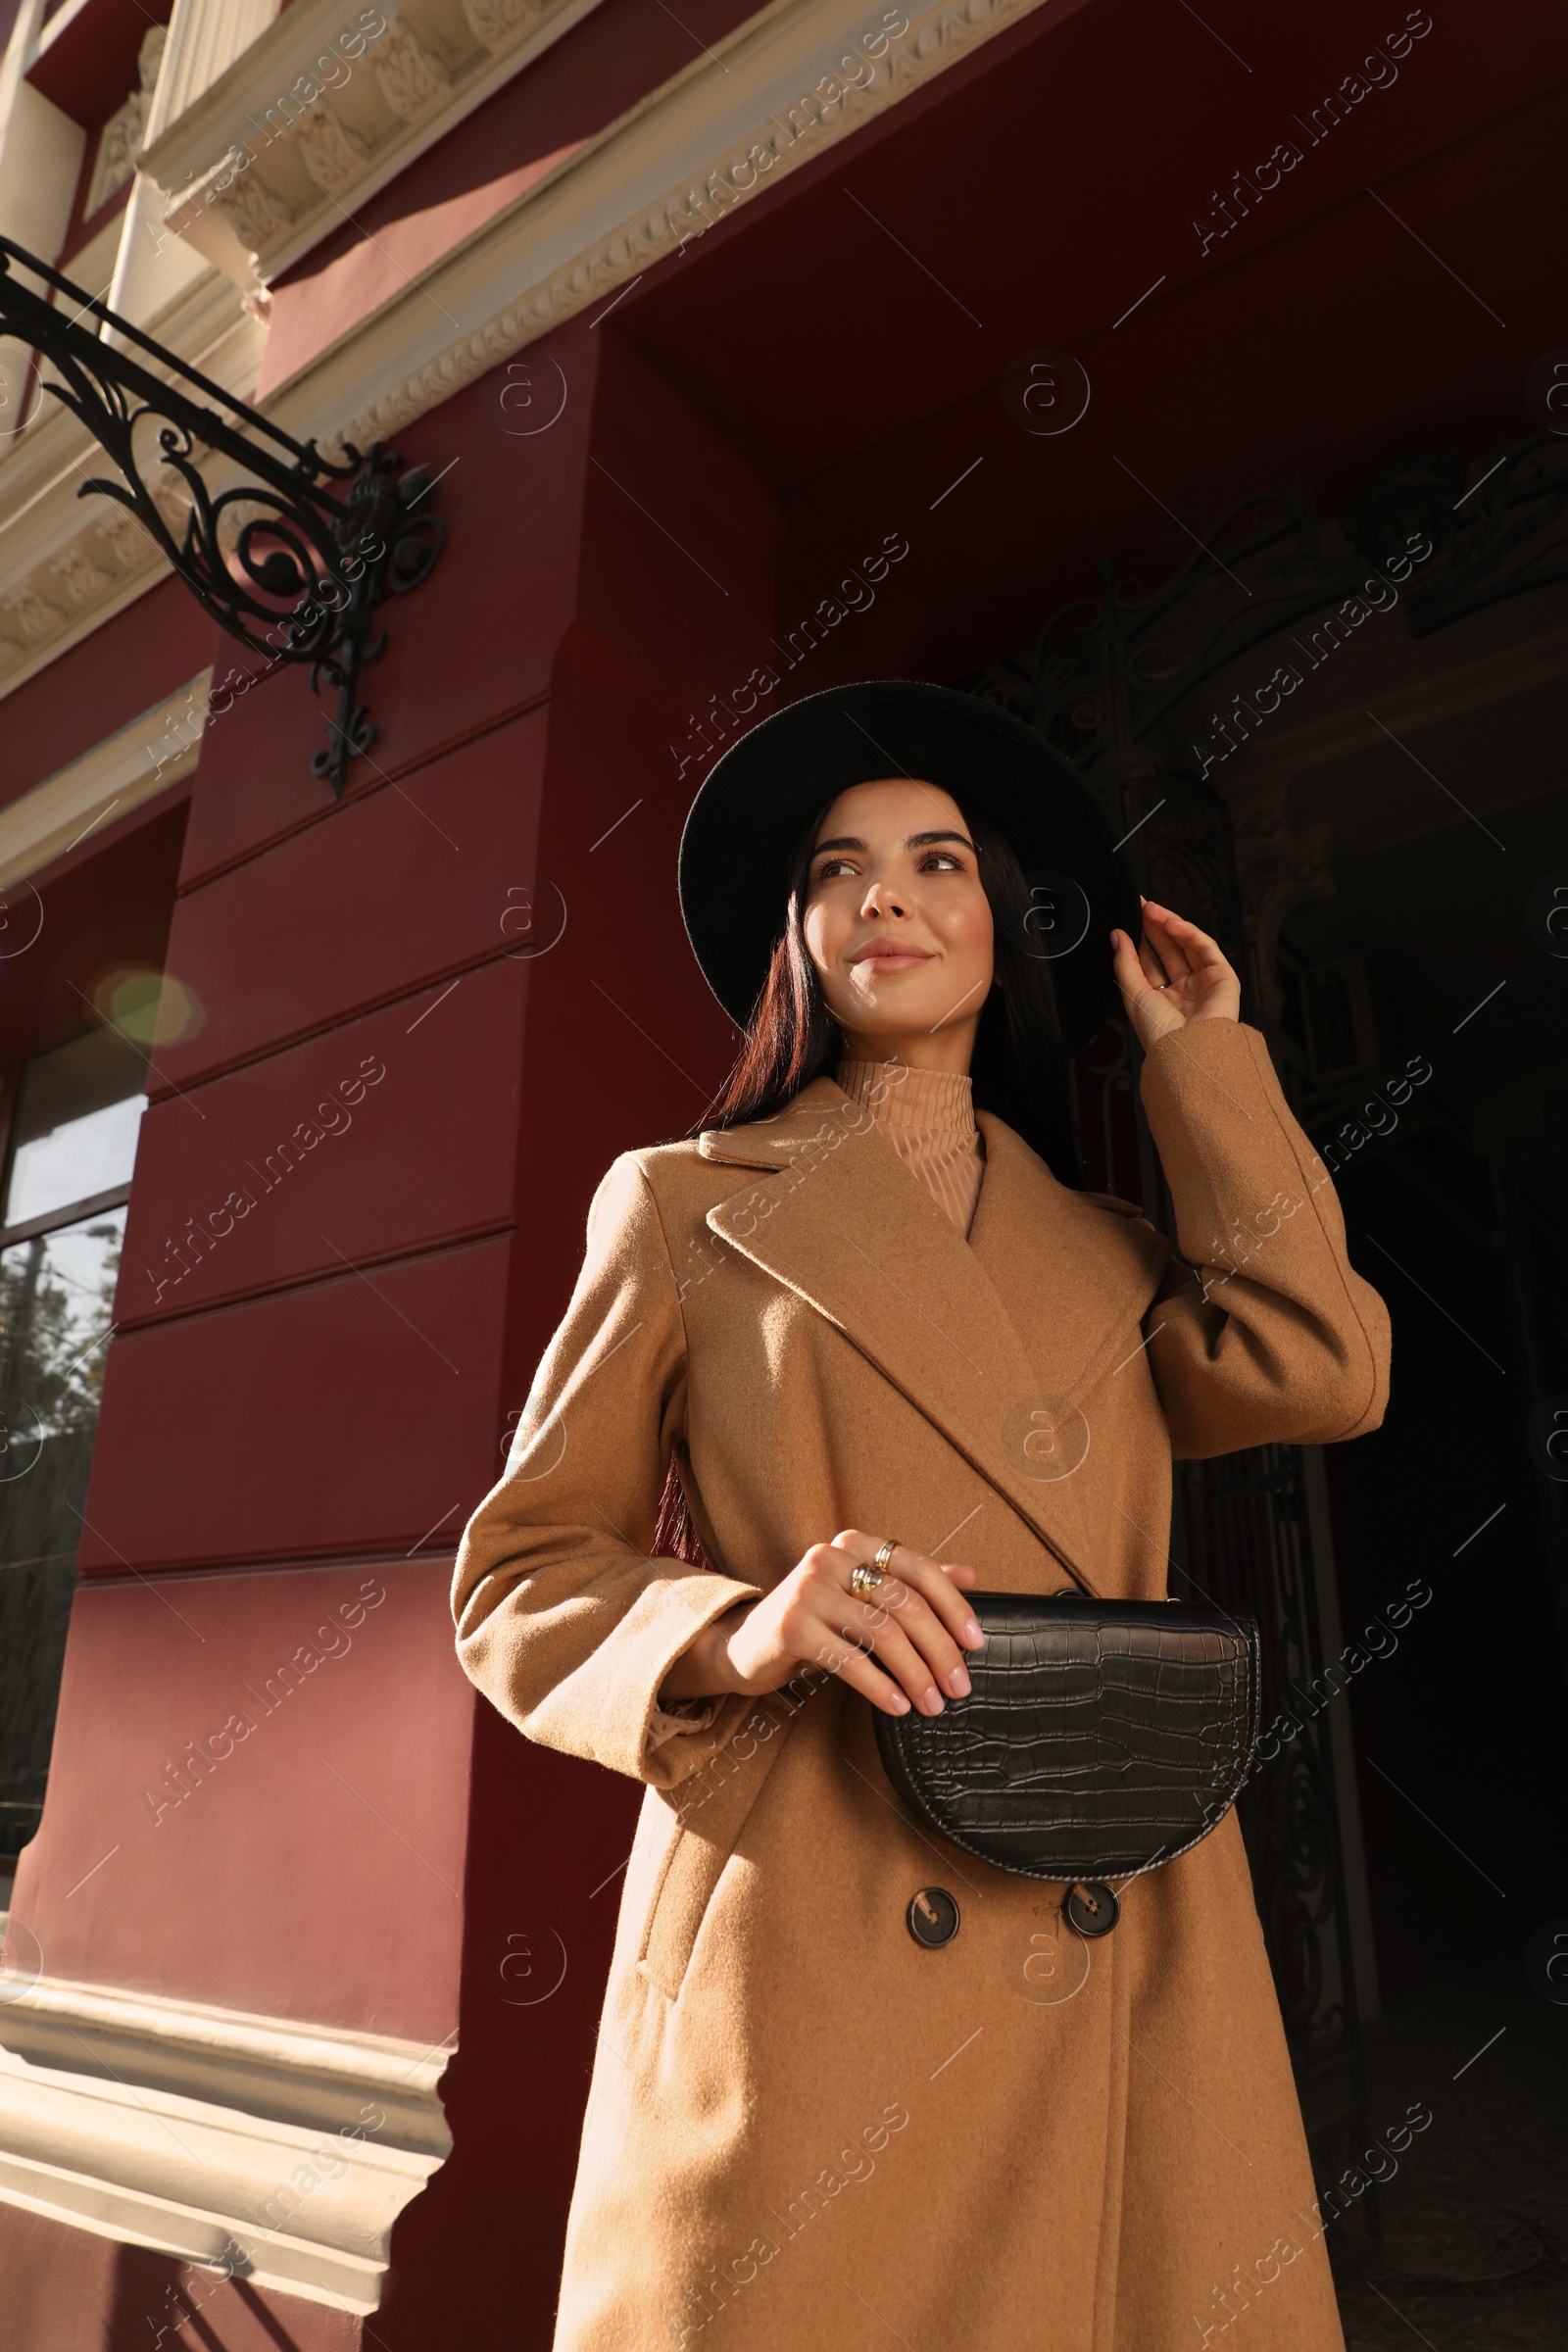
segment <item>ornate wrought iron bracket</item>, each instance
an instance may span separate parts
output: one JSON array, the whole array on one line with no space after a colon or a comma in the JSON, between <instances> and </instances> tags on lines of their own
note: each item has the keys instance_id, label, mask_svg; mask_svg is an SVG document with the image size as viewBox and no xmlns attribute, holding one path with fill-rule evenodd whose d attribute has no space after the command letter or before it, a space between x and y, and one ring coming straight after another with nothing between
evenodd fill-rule
<instances>
[{"instance_id":1,"label":"ornate wrought iron bracket","mask_svg":"<svg viewBox=\"0 0 1568 2352\"><path fill-rule=\"evenodd\" d=\"M0 333L31 348L61 378L41 382L104 448L123 479L91 478L77 495L101 494L125 507L146 529L214 621L270 663L309 663L313 690L335 688L338 702L311 769L342 795L350 760L368 752L377 732L359 695L361 670L385 650L376 612L387 595L405 595L428 577L445 542L446 524L429 504L433 483L426 467L400 473L398 452L379 443L364 453L348 444L341 463L322 456L315 441L301 443L18 245L0 237ZM242 478L214 494L195 461L197 443L240 469ZM57 300L23 280L18 269L42 281ZM156 465L166 469L154 487L147 476Z\"/></svg>"}]
</instances>

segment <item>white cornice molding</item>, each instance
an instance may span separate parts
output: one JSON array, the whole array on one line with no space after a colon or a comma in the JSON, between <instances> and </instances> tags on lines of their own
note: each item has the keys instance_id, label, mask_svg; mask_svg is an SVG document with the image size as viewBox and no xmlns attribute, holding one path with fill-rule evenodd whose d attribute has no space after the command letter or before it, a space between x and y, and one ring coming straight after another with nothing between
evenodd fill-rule
<instances>
[{"instance_id":1,"label":"white cornice molding","mask_svg":"<svg viewBox=\"0 0 1568 2352\"><path fill-rule=\"evenodd\" d=\"M296 0L141 153L140 164L169 197L168 224L243 282L272 279L341 224L345 206L357 210L599 5L599 0L393 0L349 15L350 0Z\"/></svg>"},{"instance_id":2,"label":"white cornice molding","mask_svg":"<svg viewBox=\"0 0 1568 2352\"><path fill-rule=\"evenodd\" d=\"M866 0L774 0L569 157L275 391L267 405L291 431L315 433L327 446L388 437L589 304L596 303L914 93L977 47L1045 4L1045 0L941 0L934 7L879 11ZM890 35L883 18L906 28Z\"/></svg>"},{"instance_id":3,"label":"white cornice molding","mask_svg":"<svg viewBox=\"0 0 1568 2352\"><path fill-rule=\"evenodd\" d=\"M119 819L195 769L199 754L212 673L208 668L110 737L0 809L0 892L36 873L107 819Z\"/></svg>"},{"instance_id":4,"label":"white cornice molding","mask_svg":"<svg viewBox=\"0 0 1568 2352\"><path fill-rule=\"evenodd\" d=\"M24 1992L0 2007L0 2045L31 2063L77 2073L85 2070L311 2129L338 2127L347 2102L372 2099L387 2111L388 2143L444 2159L452 2142L434 2090L453 2053L445 2044L430 2048L405 2040L42 1976Z\"/></svg>"},{"instance_id":5,"label":"white cornice molding","mask_svg":"<svg viewBox=\"0 0 1568 2352\"><path fill-rule=\"evenodd\" d=\"M122 2242L151 2246L333 2307L365 2315L377 2307L395 2219L450 2153L451 2140L436 2089L452 2049L42 1978L0 2009L0 2200Z\"/></svg>"}]
</instances>

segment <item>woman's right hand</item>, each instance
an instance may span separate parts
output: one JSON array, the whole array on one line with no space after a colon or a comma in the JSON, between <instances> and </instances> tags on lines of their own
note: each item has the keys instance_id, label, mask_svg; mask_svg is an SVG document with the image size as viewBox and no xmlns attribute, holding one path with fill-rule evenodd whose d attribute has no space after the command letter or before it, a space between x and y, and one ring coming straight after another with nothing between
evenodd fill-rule
<instances>
[{"instance_id":1,"label":"woman's right hand","mask_svg":"<svg viewBox=\"0 0 1568 2352\"><path fill-rule=\"evenodd\" d=\"M985 1638L963 1596L979 1581L972 1567L936 1561L902 1544L896 1545L881 1585L863 1599L852 1593L849 1581L857 1565L873 1565L882 1539L852 1529L811 1547L772 1591L756 1602L744 1603L704 1629L667 1674L660 1696L677 1700L733 1691L756 1696L778 1689L805 1666L825 1667L889 1714L941 1713L947 1696L964 1696L971 1688L961 1649L982 1646Z\"/></svg>"}]
</instances>

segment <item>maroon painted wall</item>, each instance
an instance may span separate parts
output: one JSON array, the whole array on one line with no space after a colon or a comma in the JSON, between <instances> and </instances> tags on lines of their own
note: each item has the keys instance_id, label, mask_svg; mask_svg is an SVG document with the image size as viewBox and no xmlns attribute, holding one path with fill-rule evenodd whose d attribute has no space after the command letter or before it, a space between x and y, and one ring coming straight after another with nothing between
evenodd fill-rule
<instances>
[{"instance_id":1,"label":"maroon painted wall","mask_svg":"<svg viewBox=\"0 0 1568 2352\"><path fill-rule=\"evenodd\" d=\"M194 598L172 578L164 579L86 639L59 657L5 698L0 733L0 806L6 805L185 685L213 660L213 629Z\"/></svg>"},{"instance_id":2,"label":"maroon painted wall","mask_svg":"<svg viewBox=\"0 0 1568 2352\"><path fill-rule=\"evenodd\" d=\"M136 1174L49 1806L16 1891L52 1972L459 2045L444 2083L455 2155L403 2218L374 2340L397 2352L548 2344L561 2234L635 1788L523 1742L471 1692L454 1663L444 1593L456 1530L502 1465L507 1431L572 1281L590 1193L615 1151L679 1132L698 1116L734 1043L690 963L673 896L675 845L701 768L693 723L778 652L773 641L893 535L909 547L778 694L875 671L945 676L1018 646L1107 548L1162 578L1177 558L1161 512L1299 466L1337 484L1393 451L1412 415L1460 434L1496 416L1554 328L1532 271L1549 100L1531 101L1520 46L1446 17L1415 67L1275 209L1202 267L1189 215L1292 100L1348 70L1366 29L1346 6L1301 28L1258 24L1251 83L1168 10L1090 8L1027 23L650 276L603 327L581 315L529 354L564 370L571 396L548 432L521 433L499 368L398 435L405 460L437 470L451 539L432 580L387 613L388 653L365 680L379 738L340 804L308 771L322 716L298 674L238 694L209 724L181 839L167 959L203 1017L161 1055ZM215 656L170 583L9 702L3 790L22 790ZM159 2265L0 2210L0 2258L26 2271L28 2352L136 2344ZM377 235L440 209L456 232L495 179L544 151L532 97L540 72L374 201ZM1374 246L1364 180L1395 169L1455 269L1487 268L1509 343L1446 292L1398 312L1388 297L1424 266L1403 243ZM286 373L375 293L374 268L346 241L304 264L277 292L270 367ZM1084 427L1056 441L1019 433L997 390L1011 358L1081 341L1096 390ZM339 2345L359 2331L302 2304L234 2291L210 2309L220 2340ZM494 1938L521 1920L552 1927L569 1955L562 1990L538 2008L509 2006L494 1980ZM240 1712L251 1727L179 1804L159 1809L166 1769ZM548 954L518 955L519 892L565 919ZM1467 195L1485 176L1517 233L1493 240ZM245 1700L310 1645L292 1697ZM176 834L147 823L144 855L171 870ZM847 199L852 193L919 252L917 269ZM1120 327L1111 322L1163 269L1170 283ZM1142 48L1136 88L1119 69L1130 24Z\"/></svg>"}]
</instances>

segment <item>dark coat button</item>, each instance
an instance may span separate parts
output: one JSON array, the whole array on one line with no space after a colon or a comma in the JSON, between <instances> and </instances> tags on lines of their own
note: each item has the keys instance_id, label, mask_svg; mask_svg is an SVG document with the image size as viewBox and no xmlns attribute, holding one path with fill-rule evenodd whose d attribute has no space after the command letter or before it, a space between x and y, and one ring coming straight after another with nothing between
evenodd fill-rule
<instances>
[{"instance_id":1,"label":"dark coat button","mask_svg":"<svg viewBox=\"0 0 1568 2352\"><path fill-rule=\"evenodd\" d=\"M1109 1934L1119 1919L1119 1900L1111 1888L1102 1883L1089 1882L1075 1885L1069 1889L1064 1907L1068 1923L1082 1936L1092 1939Z\"/></svg>"},{"instance_id":2,"label":"dark coat button","mask_svg":"<svg viewBox=\"0 0 1568 2352\"><path fill-rule=\"evenodd\" d=\"M941 1948L956 1936L960 1923L958 1906L954 1896L946 1889L931 1886L918 1891L907 1906L906 1919L910 1935L925 1948Z\"/></svg>"}]
</instances>

